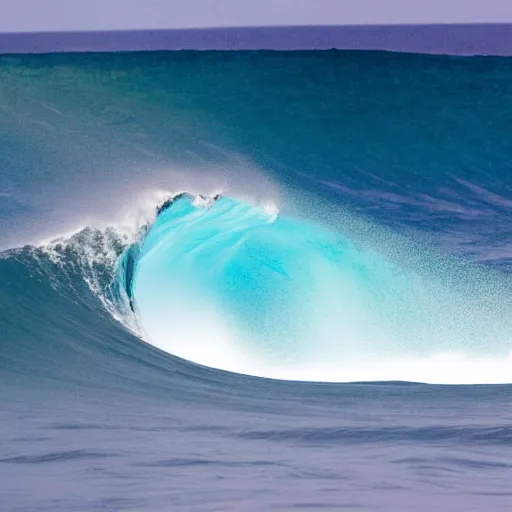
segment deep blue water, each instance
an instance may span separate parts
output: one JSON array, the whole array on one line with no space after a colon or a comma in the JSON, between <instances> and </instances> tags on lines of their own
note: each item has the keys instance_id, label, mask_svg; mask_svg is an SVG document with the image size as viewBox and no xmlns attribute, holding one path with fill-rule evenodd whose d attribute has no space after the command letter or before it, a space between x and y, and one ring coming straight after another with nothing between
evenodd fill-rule
<instances>
[{"instance_id":1,"label":"deep blue water","mask_svg":"<svg viewBox=\"0 0 512 512\"><path fill-rule=\"evenodd\" d=\"M512 274L512 58L460 57L329 51L325 52L176 52L2 56L0 69L0 511L122 511L401 510L504 511L512 501Z\"/></svg>"}]
</instances>

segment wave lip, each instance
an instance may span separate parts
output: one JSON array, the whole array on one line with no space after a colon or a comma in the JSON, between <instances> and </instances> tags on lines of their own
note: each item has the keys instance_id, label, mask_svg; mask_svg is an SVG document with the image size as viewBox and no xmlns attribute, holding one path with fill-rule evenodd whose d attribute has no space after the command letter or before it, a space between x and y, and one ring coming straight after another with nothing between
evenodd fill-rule
<instances>
[{"instance_id":1,"label":"wave lip","mask_svg":"<svg viewBox=\"0 0 512 512\"><path fill-rule=\"evenodd\" d=\"M133 258L127 291L146 340L166 352L201 365L239 373L277 379L338 382L399 380L418 382L461 384L512 382L512 368L507 327L492 302L474 299L464 290L452 289L434 276L431 280L409 268L404 268L374 251L358 249L350 240L320 227L277 214L275 210L262 208L222 196L209 200L182 193L160 207L154 224L148 229Z\"/></svg>"}]
</instances>

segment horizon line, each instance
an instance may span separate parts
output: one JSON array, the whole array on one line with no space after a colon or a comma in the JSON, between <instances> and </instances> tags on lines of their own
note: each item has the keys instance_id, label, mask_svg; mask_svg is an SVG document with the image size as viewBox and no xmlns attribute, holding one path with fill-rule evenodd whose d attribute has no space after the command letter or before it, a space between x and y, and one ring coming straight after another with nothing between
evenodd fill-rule
<instances>
[{"instance_id":1,"label":"horizon line","mask_svg":"<svg viewBox=\"0 0 512 512\"><path fill-rule=\"evenodd\" d=\"M277 25L273 26L148 29L18 32L0 32L0 55L50 53L203 50L374 50L427 54L512 56L512 23L497 23L449 23L366 25Z\"/></svg>"}]
</instances>

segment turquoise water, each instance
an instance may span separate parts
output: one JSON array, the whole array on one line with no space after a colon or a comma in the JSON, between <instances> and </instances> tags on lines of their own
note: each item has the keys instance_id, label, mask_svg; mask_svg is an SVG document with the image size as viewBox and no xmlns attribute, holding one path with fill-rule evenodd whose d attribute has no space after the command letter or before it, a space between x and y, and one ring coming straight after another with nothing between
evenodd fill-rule
<instances>
[{"instance_id":1,"label":"turquoise water","mask_svg":"<svg viewBox=\"0 0 512 512\"><path fill-rule=\"evenodd\" d=\"M245 374L277 378L326 381L391 380L472 383L507 382L510 375L509 324L502 317L510 296L506 287L493 274L477 273L454 262L441 272L434 267L443 261L428 254L418 262L404 266L403 256L397 261L372 249L361 249L341 235L321 227L280 214L270 205L266 209L224 197L208 201L190 196L179 197L159 215L142 242L129 288L141 327L149 341L167 352L204 365ZM467 273L466 283L443 280L449 272L456 273L460 282Z\"/></svg>"}]
</instances>

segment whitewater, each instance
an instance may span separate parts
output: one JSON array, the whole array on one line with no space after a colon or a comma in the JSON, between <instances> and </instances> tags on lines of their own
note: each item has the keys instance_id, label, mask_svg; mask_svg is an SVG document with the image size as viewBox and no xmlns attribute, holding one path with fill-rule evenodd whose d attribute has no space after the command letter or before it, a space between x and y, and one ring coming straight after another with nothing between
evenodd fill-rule
<instances>
[{"instance_id":1,"label":"whitewater","mask_svg":"<svg viewBox=\"0 0 512 512\"><path fill-rule=\"evenodd\" d=\"M511 58L409 55L378 52L192 52L184 51L0 56L0 385L1 391L0 510L356 510L505 510L510 502L512 422L512 279L510 274L512 63Z\"/></svg>"}]
</instances>

